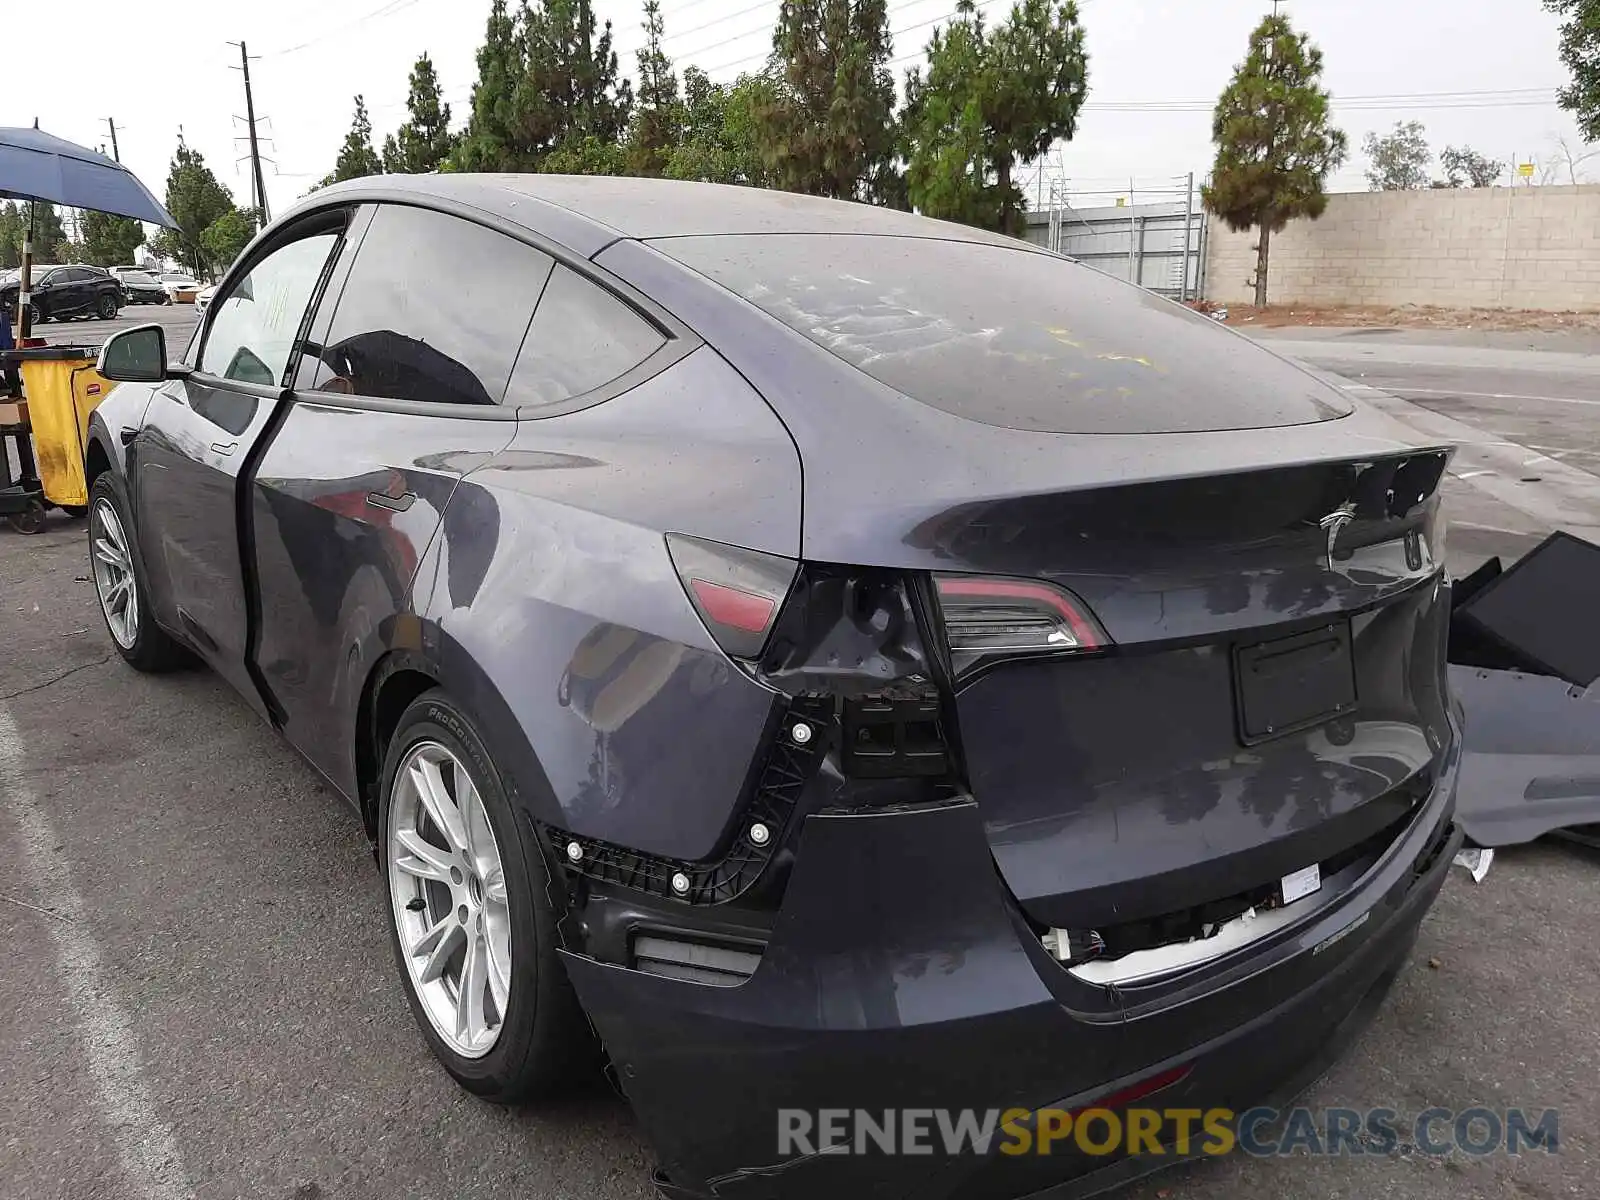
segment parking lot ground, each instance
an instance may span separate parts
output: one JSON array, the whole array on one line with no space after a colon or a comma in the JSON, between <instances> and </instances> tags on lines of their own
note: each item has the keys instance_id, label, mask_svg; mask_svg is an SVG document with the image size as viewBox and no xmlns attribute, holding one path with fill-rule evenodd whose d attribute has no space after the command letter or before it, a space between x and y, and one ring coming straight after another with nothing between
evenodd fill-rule
<instances>
[{"instance_id":1,"label":"parking lot ground","mask_svg":"<svg viewBox=\"0 0 1600 1200\"><path fill-rule=\"evenodd\" d=\"M108 321L90 317L46 321L34 328L33 333L52 345L80 345L97 346L114 333L145 324L159 324L166 330L169 346L176 353L181 353L197 320L194 304L140 304L126 306L119 311L117 317Z\"/></svg>"},{"instance_id":2,"label":"parking lot ground","mask_svg":"<svg viewBox=\"0 0 1600 1200\"><path fill-rule=\"evenodd\" d=\"M0 1191L9 1200L101 1200L506 1197L643 1200L650 1158L625 1105L599 1083L575 1100L512 1113L473 1100L433 1065L407 1011L391 957L379 881L355 815L214 676L199 670L154 679L133 674L111 651L88 578L83 526L52 512L45 534L25 538L0 528L0 863L0 932L7 949L0 979ZM1481 885L1455 868L1392 995L1364 1036L1304 1099L1312 1107L1392 1108L1408 1119L1428 1107L1559 1109L1560 1153L1434 1158L1401 1144L1392 1154L1340 1158L1233 1159L1176 1168L1122 1193L1132 1200L1423 1200L1591 1197L1600 1163L1600 945L1593 932L1600 857L1545 844L1501 854ZM1453 533L1451 554L1511 553L1541 533L1536 517L1468 479L1451 480L1482 512L1473 544ZM1518 414L1470 414L1442 399L1429 412L1507 442L1487 426ZM1517 481L1538 513L1554 502L1544 484ZM1576 423L1562 437L1588 437Z\"/></svg>"}]
</instances>

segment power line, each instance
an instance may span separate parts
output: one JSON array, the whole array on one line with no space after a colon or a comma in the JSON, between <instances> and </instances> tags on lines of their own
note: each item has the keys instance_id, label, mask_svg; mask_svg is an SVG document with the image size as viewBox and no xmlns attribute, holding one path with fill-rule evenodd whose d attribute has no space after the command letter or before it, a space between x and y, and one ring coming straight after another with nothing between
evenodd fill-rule
<instances>
[{"instance_id":1,"label":"power line","mask_svg":"<svg viewBox=\"0 0 1600 1200\"><path fill-rule=\"evenodd\" d=\"M688 36L694 33L713 28L730 20L770 7L782 0L759 0L756 4L750 6L683 30L664 32L662 39L663 45L682 37Z\"/></svg>"},{"instance_id":2,"label":"power line","mask_svg":"<svg viewBox=\"0 0 1600 1200\"><path fill-rule=\"evenodd\" d=\"M942 22L953 20L957 14L952 12L894 30L890 30L890 40L911 32ZM709 74L764 60L770 55L770 50L702 69ZM753 30L688 53L699 53L756 35L762 30ZM887 7L887 15L927 0L901 0L897 4ZM924 49L890 61L885 66L893 66L924 54ZM980 12L1001 0L979 0L975 8Z\"/></svg>"},{"instance_id":3,"label":"power line","mask_svg":"<svg viewBox=\"0 0 1600 1200\"><path fill-rule=\"evenodd\" d=\"M356 28L369 21L393 15L416 4L419 0L389 0L384 5L337 28L329 30L306 41L277 51L270 52L262 57L281 57L298 52Z\"/></svg>"}]
</instances>

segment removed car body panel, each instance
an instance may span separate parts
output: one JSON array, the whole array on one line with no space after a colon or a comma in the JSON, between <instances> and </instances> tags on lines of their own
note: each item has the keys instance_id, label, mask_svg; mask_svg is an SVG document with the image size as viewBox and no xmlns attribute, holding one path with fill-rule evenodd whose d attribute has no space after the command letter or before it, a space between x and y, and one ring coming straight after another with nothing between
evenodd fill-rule
<instances>
[{"instance_id":1,"label":"removed car body panel","mask_svg":"<svg viewBox=\"0 0 1600 1200\"><path fill-rule=\"evenodd\" d=\"M1459 582L1454 589L1449 648L1451 690L1463 713L1463 755L1457 815L1468 837L1479 846L1494 847L1525 843L1553 833L1589 845L1600 843L1600 691L1595 678L1600 642L1592 617L1600 608L1600 547L1559 530L1508 569L1493 557Z\"/></svg>"}]
</instances>

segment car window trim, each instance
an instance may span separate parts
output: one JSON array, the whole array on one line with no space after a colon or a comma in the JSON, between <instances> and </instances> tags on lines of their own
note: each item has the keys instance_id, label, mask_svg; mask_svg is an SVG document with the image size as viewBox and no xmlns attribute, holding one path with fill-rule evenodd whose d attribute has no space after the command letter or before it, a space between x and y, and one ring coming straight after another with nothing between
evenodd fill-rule
<instances>
[{"instance_id":1,"label":"car window trim","mask_svg":"<svg viewBox=\"0 0 1600 1200\"><path fill-rule=\"evenodd\" d=\"M320 344L325 341L355 262L370 228L376 207L368 203L359 203L349 210L344 230L326 272L293 345L283 381L287 388L293 389L307 342Z\"/></svg>"},{"instance_id":2,"label":"car window trim","mask_svg":"<svg viewBox=\"0 0 1600 1200\"><path fill-rule=\"evenodd\" d=\"M533 231L478 208L441 198L419 197L400 200L366 200L358 203L366 215L360 232L363 239L380 204L413 207L466 220L544 253L588 282L604 289L662 334L664 341L656 351L612 381L553 405L473 405L325 392L314 388L293 389L293 373L286 377L296 399L338 409L459 417L484 420L532 420L564 415L600 404L662 372L704 343L700 337L655 302L588 259ZM525 347L527 336L545 292L541 288L508 374L508 390ZM361 251L358 244L339 282L340 294ZM337 297L326 322L318 322L325 337L338 306ZM290 357L298 364L298 351Z\"/></svg>"},{"instance_id":3,"label":"car window trim","mask_svg":"<svg viewBox=\"0 0 1600 1200\"><path fill-rule=\"evenodd\" d=\"M420 208L458 217L496 232L541 251L609 291L671 337L688 339L698 344L701 339L680 320L649 297L598 265L594 259L613 243L609 242L589 258L577 253L547 236L488 211L453 199L405 193L391 198L345 201L346 206L358 203L373 206L381 204Z\"/></svg>"},{"instance_id":4,"label":"car window trim","mask_svg":"<svg viewBox=\"0 0 1600 1200\"><path fill-rule=\"evenodd\" d=\"M214 390L237 392L254 398L276 401L281 399L287 390L282 386L258 384L247 381L218 376L202 372L196 369L183 381L187 384Z\"/></svg>"},{"instance_id":5,"label":"car window trim","mask_svg":"<svg viewBox=\"0 0 1600 1200\"><path fill-rule=\"evenodd\" d=\"M624 373L597 387L552 404L507 406L509 410L518 413L520 419L532 421L558 417L592 408L636 387L666 370L701 347L703 343L697 339L692 342L668 338L658 349ZM516 367L514 363L511 376L514 380Z\"/></svg>"},{"instance_id":6,"label":"car window trim","mask_svg":"<svg viewBox=\"0 0 1600 1200\"><path fill-rule=\"evenodd\" d=\"M331 272L329 264L337 262L350 221L353 204L319 209L291 222L247 249L216 284L216 292L202 322L197 326L198 340L193 348L195 373L209 380L219 377L200 371L216 316L223 306L218 299L225 301L229 293L224 291L246 275L262 260L287 244L324 232L335 232L336 239L309 298L296 331L289 358L291 367L296 358L295 349L304 338L308 321L320 301L321 292ZM292 375L280 376L280 393L286 385L285 379L292 380Z\"/></svg>"}]
</instances>

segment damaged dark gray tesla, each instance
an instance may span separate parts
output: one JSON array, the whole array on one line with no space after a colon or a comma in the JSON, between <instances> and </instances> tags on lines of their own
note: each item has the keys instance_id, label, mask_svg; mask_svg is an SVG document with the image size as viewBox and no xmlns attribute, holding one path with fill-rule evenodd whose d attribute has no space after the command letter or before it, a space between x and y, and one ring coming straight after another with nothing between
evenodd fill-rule
<instances>
[{"instance_id":1,"label":"damaged dark gray tesla","mask_svg":"<svg viewBox=\"0 0 1600 1200\"><path fill-rule=\"evenodd\" d=\"M603 1050L660 1158L659 1188L669 1197L1006 1197L1084 1194L1172 1160L1169 1154L895 1155L779 1138L785 1113L1243 1107L1292 1094L1324 1068L1385 995L1461 841L1452 819L1459 742L1445 675L1449 604L1437 490L1448 456L1281 359L1190 311L1018 241L885 210L756 190L629 180L443 175L329 187L265 231L228 274L183 361L168 365L158 329L131 330L107 343L101 373L125 381L94 415L90 551L111 637L144 670L197 656L215 667L359 809L377 846L401 977L427 1044L464 1087L498 1102L551 1093ZM440 304L439 277L474 280Z\"/></svg>"}]
</instances>

